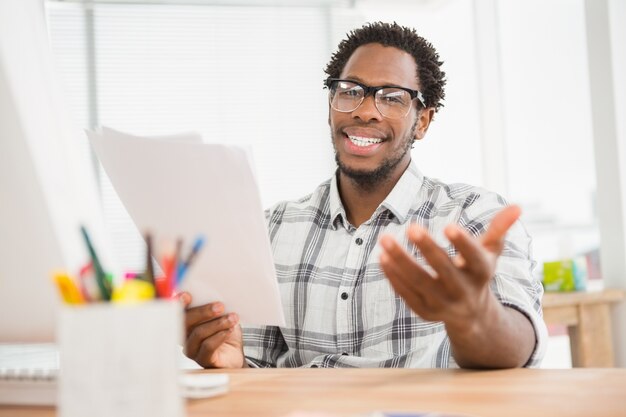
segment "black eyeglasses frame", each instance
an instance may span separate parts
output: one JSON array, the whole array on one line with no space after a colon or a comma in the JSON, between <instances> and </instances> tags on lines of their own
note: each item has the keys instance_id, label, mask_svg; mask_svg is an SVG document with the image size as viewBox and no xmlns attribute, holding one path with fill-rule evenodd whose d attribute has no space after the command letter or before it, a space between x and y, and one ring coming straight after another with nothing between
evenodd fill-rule
<instances>
[{"instance_id":1,"label":"black eyeglasses frame","mask_svg":"<svg viewBox=\"0 0 626 417\"><path fill-rule=\"evenodd\" d=\"M409 93L412 100L417 99L422 107L426 108L423 94L418 90L414 90L406 87L394 85L373 86L369 86L358 81L349 79L332 78L328 77L324 82L325 87L330 90L333 83L338 82L348 82L353 83L359 86L364 90L365 94L363 98L364 99L371 95L375 96L376 92L382 89L387 88L397 88L405 91Z\"/></svg>"}]
</instances>

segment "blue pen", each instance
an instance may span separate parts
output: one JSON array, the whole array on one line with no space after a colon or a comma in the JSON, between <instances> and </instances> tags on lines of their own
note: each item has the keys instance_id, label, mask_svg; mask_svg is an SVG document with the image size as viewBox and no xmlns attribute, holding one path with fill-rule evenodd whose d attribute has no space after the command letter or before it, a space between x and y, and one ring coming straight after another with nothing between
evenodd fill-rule
<instances>
[{"instance_id":1,"label":"blue pen","mask_svg":"<svg viewBox=\"0 0 626 417\"><path fill-rule=\"evenodd\" d=\"M193 244L192 251L184 262L178 266L176 274L176 286L180 285L190 265L193 261L197 254L201 249L204 245L205 241L203 236L198 236Z\"/></svg>"}]
</instances>

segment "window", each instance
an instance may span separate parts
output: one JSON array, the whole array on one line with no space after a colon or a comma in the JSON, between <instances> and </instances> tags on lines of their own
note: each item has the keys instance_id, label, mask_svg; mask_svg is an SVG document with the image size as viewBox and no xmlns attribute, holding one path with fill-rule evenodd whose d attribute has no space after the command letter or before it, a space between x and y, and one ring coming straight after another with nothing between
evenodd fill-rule
<instances>
[{"instance_id":1,"label":"window","mask_svg":"<svg viewBox=\"0 0 626 417\"><path fill-rule=\"evenodd\" d=\"M350 22L351 13L344 13L342 18L331 20L328 6L324 4L306 7L166 5L144 4L96 4L88 8L80 4L60 4L52 1L47 7L53 49L61 70L78 125L88 128L101 124L139 135L165 134L193 129L199 131L207 141L247 146L254 158L264 207L280 200L301 197L330 176L335 168L327 121L327 92L323 90L324 68L332 48L329 41L331 26L344 32L342 21ZM125 268L141 268L143 264L141 239L104 173L100 170L99 175L105 219L118 263ZM286 101L280 85L298 86L299 95Z\"/></svg>"}]
</instances>

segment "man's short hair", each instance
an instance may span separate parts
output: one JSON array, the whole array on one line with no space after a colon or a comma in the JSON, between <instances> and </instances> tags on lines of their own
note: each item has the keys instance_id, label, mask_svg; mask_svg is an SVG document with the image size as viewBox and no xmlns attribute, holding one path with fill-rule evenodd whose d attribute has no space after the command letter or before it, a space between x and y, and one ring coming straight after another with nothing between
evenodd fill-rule
<instances>
[{"instance_id":1,"label":"man's short hair","mask_svg":"<svg viewBox=\"0 0 626 417\"><path fill-rule=\"evenodd\" d=\"M346 38L339 43L337 51L333 54L325 69L328 78L339 78L342 71L350 57L357 48L365 44L376 43L397 48L406 52L413 56L417 65L417 79L427 107L431 107L437 110L444 105L440 102L445 98L444 87L446 83L445 74L441 69L443 62L439 60L439 55L430 42L418 35L414 29L398 25L396 22L392 24L380 22L366 24L360 28L351 31Z\"/></svg>"}]
</instances>

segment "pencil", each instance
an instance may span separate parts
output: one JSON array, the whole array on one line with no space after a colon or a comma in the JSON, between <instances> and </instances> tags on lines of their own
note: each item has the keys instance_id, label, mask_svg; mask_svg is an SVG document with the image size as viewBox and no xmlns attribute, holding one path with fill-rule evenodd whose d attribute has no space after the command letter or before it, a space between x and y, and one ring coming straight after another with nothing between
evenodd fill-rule
<instances>
[{"instance_id":1,"label":"pencil","mask_svg":"<svg viewBox=\"0 0 626 417\"><path fill-rule=\"evenodd\" d=\"M152 237L150 233L146 231L145 238L147 247L146 266L146 271L143 276L145 280L152 284L156 288L152 258L153 254L152 243Z\"/></svg>"}]
</instances>

